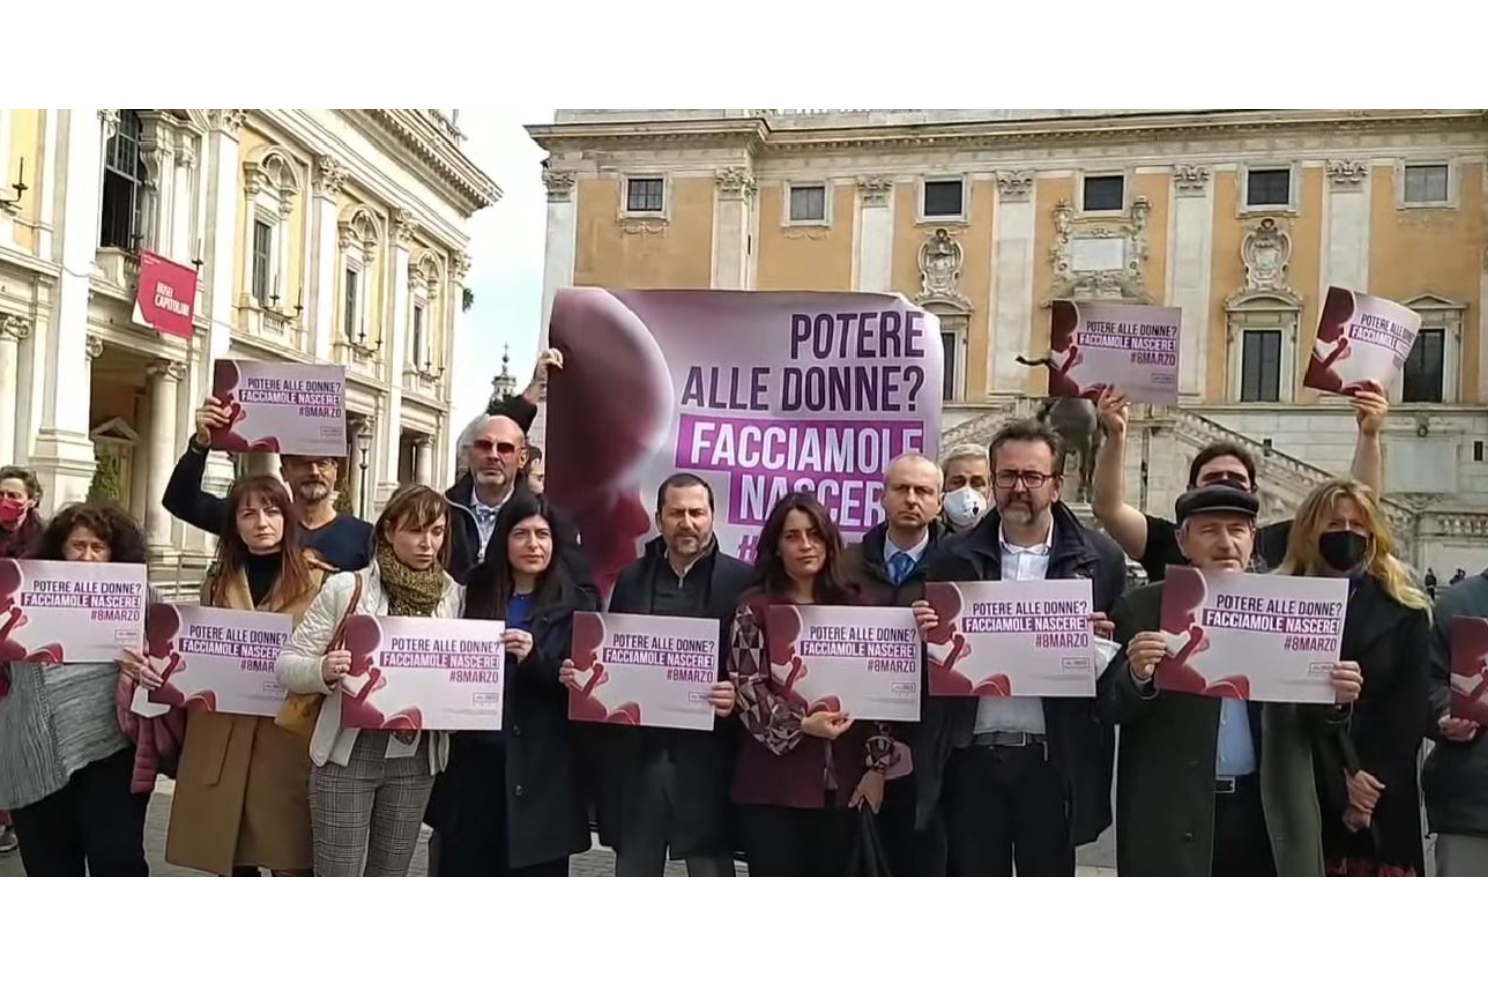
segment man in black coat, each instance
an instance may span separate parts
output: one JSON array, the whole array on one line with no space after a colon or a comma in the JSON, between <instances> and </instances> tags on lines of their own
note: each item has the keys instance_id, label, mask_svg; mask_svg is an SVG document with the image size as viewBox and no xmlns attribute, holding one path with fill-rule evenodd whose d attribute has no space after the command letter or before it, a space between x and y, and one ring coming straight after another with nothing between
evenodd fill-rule
<instances>
[{"instance_id":1,"label":"man in black coat","mask_svg":"<svg viewBox=\"0 0 1488 986\"><path fill-rule=\"evenodd\" d=\"M736 698L734 685L723 678L736 601L754 579L753 568L719 550L714 534L714 500L711 488L697 475L679 473L667 479L658 490L656 521L661 536L648 543L644 555L621 571L610 599L609 612L718 620L720 626L719 679L709 696L717 715L713 732L599 724L599 821L601 840L616 850L616 876L661 876L668 856L686 861L689 876L733 876L733 813L728 794L740 735L732 715Z\"/></svg>"},{"instance_id":2,"label":"man in black coat","mask_svg":"<svg viewBox=\"0 0 1488 986\"><path fill-rule=\"evenodd\" d=\"M1488 736L1478 723L1451 715L1451 624L1456 617L1488 618L1488 571L1463 580L1443 592L1436 606L1432 640L1431 736L1436 742L1426 761L1422 776L1425 804L1431 831L1436 834L1436 860L1438 876L1488 876Z\"/></svg>"},{"instance_id":3,"label":"man in black coat","mask_svg":"<svg viewBox=\"0 0 1488 986\"><path fill-rule=\"evenodd\" d=\"M919 799L917 822L923 828L939 806L946 821L951 873L968 876L1042 876L1075 875L1074 847L1095 840L1110 823L1110 781L1114 745L1112 730L1099 722L1094 698L935 698L926 692L914 757ZM1027 420L1010 422L995 435L990 448L996 505L971 532L945 540L928 562L927 581L948 582L1084 578L1091 581L1096 632L1109 626L1105 616L1123 592L1126 577L1125 556L1111 539L1085 528L1061 500L1064 454L1060 436L1043 423ZM922 633L939 625L934 610L925 602L913 605Z\"/></svg>"},{"instance_id":4,"label":"man in black coat","mask_svg":"<svg viewBox=\"0 0 1488 986\"><path fill-rule=\"evenodd\" d=\"M856 588L865 604L875 606L905 606L922 597L927 563L934 548L950 535L949 529L937 518L941 508L943 479L940 468L930 459L911 452L892 461L885 473L882 503L887 518L844 552L842 565L844 577ZM887 781L877 823L892 874L903 876L945 876L946 867L945 831L937 813L923 831L916 831L915 814L917 801L916 774L912 772ZM897 723L892 726L899 741L912 743L918 723Z\"/></svg>"}]
</instances>

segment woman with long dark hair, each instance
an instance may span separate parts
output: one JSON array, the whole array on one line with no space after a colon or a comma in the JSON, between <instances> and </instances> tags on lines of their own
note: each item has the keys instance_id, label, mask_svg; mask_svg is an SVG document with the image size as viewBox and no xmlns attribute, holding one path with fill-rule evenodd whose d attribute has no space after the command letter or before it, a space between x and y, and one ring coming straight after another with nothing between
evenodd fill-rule
<instances>
[{"instance_id":1,"label":"woman with long dark hair","mask_svg":"<svg viewBox=\"0 0 1488 986\"><path fill-rule=\"evenodd\" d=\"M310 769L308 738L294 735L266 717L192 710L188 714L164 858L170 863L224 875L258 875L260 867L278 875L310 875L314 865L307 789ZM277 477L261 475L239 479L227 495L228 526L221 532L216 557L200 592L203 606L289 614L297 625L321 588L326 569L316 560L307 558L301 546L301 530L287 489Z\"/></svg>"},{"instance_id":2,"label":"woman with long dark hair","mask_svg":"<svg viewBox=\"0 0 1488 986\"><path fill-rule=\"evenodd\" d=\"M463 590L444 570L449 557L449 504L441 494L424 486L411 485L400 488L387 503L374 528L374 560L366 569L332 575L315 598L277 664L278 679L292 693L324 696L310 740L310 807L316 876L406 876L415 850L423 816L435 778L448 762L448 733L439 731L366 730L342 725L342 681L352 669L354 655L336 642L339 626L349 614L456 619L463 604Z\"/></svg>"},{"instance_id":3,"label":"woman with long dark hair","mask_svg":"<svg viewBox=\"0 0 1488 986\"><path fill-rule=\"evenodd\" d=\"M740 715L746 729L731 794L738 807L741 833L752 876L843 876L856 831L854 810L864 805L876 813L881 805L892 740L880 724L854 720L844 712L808 711L772 676L765 632L768 609L773 604L853 605L859 601L838 568L844 548L840 532L822 505L810 493L798 492L786 496L772 509L761 531L755 566L758 585L739 600L730 652L730 670L737 683Z\"/></svg>"},{"instance_id":4,"label":"woman with long dark hair","mask_svg":"<svg viewBox=\"0 0 1488 986\"><path fill-rule=\"evenodd\" d=\"M1404 565L1393 556L1393 540L1371 490L1355 481L1340 479L1321 484L1304 502L1293 525L1281 574L1347 578L1350 584L1342 644L1342 659L1358 662L1363 674L1363 692L1354 704L1347 728L1324 736L1316 756L1325 858L1330 875L1425 875L1417 764L1429 717L1431 612L1428 597L1413 584Z\"/></svg>"},{"instance_id":5,"label":"woman with long dark hair","mask_svg":"<svg viewBox=\"0 0 1488 986\"><path fill-rule=\"evenodd\" d=\"M148 868L142 843L149 794L131 792L135 750L119 727L116 702L120 670L115 664L0 664L0 678L8 679L10 694L0 705L0 808L10 810L19 839L22 862L29 876L147 876ZM80 505L65 507L45 528L33 557L42 560L100 563L146 563L145 540L137 523L116 506Z\"/></svg>"},{"instance_id":6,"label":"woman with long dark hair","mask_svg":"<svg viewBox=\"0 0 1488 986\"><path fill-rule=\"evenodd\" d=\"M567 876L569 856L589 848L586 810L578 785L572 735L567 715L567 691L559 679L560 666L571 652L573 613L597 609L597 599L576 584L558 555L569 539L548 503L520 488L501 510L481 564L471 573L464 616L506 622L503 727L499 732L457 733L453 739L449 769L441 779L439 876Z\"/></svg>"}]
</instances>

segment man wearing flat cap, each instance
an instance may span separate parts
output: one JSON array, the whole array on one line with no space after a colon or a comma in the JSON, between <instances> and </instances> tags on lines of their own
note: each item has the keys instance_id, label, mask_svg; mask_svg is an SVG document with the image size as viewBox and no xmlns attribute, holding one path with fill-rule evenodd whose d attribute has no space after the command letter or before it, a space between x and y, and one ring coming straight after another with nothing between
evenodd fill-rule
<instances>
[{"instance_id":1,"label":"man wearing flat cap","mask_svg":"<svg viewBox=\"0 0 1488 986\"><path fill-rule=\"evenodd\" d=\"M1332 673L1337 706L1270 703L1160 691L1153 680L1158 663L1171 657L1160 622L1163 581L1127 593L1114 608L1115 638L1123 649L1101 677L1098 700L1103 718L1120 727L1117 787L1118 872L1122 875L1323 876L1320 813L1312 767L1313 742L1321 733L1340 728L1363 683L1357 663L1341 662ZM1192 489L1177 500L1178 542L1193 566L1206 573L1242 573L1248 569L1254 549L1259 501L1249 492L1223 485Z\"/></svg>"}]
</instances>

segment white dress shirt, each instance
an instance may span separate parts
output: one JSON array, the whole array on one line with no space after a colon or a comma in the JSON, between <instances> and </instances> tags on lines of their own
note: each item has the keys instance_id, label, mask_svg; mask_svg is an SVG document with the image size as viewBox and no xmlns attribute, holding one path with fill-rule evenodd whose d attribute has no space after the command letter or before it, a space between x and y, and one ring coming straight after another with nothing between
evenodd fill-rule
<instances>
[{"instance_id":1,"label":"white dress shirt","mask_svg":"<svg viewBox=\"0 0 1488 986\"><path fill-rule=\"evenodd\" d=\"M1036 697L981 697L978 703L974 732L978 734L993 732L1023 732L1033 734L1044 734L1046 729L1042 698ZM1002 528L998 528L1001 553L1001 577L1003 581L1022 581L1041 580L1046 577L1052 545L1053 527L1052 521L1043 544L1027 547L1020 547L1009 543Z\"/></svg>"}]
</instances>

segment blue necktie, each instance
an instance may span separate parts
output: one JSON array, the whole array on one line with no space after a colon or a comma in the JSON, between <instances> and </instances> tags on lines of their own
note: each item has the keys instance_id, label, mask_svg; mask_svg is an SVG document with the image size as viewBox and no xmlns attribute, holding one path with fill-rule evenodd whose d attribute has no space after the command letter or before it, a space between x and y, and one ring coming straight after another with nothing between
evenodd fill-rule
<instances>
[{"instance_id":1,"label":"blue necktie","mask_svg":"<svg viewBox=\"0 0 1488 986\"><path fill-rule=\"evenodd\" d=\"M889 570L891 579L896 586L901 584L907 578L916 563L908 553L902 551L892 556L889 562Z\"/></svg>"}]
</instances>

